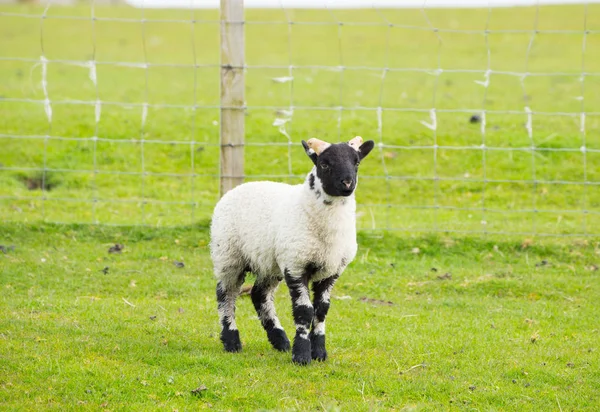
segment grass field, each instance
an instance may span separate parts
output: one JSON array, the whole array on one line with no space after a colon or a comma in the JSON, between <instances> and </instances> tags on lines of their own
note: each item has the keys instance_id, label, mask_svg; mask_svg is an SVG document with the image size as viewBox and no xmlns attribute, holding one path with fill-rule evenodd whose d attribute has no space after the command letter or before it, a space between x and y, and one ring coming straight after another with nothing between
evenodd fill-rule
<instances>
[{"instance_id":1,"label":"grass field","mask_svg":"<svg viewBox=\"0 0 600 412\"><path fill-rule=\"evenodd\" d=\"M359 255L335 288L328 323L329 361L304 367L293 366L290 354L281 354L271 349L247 296L238 302L238 322L245 350L239 354L227 354L221 349L211 267L207 250L207 224L177 229L126 228L13 224L2 226L2 240L17 247L1 257L0 374L0 404L3 410L75 409L140 410L193 410L212 407L217 410L403 410L597 410L600 400L598 301L600 294L597 266L600 245L582 242L559 245L463 240L430 237L407 239L361 235ZM275 300L285 329L293 330L288 292L285 286L279 289ZM109 254L107 249L117 242L126 246L122 254ZM198 397L190 392L202 384L208 388ZM186 263L184 268L175 267L174 260Z\"/></svg>"},{"instance_id":2,"label":"grass field","mask_svg":"<svg viewBox=\"0 0 600 412\"><path fill-rule=\"evenodd\" d=\"M598 410L600 403L600 368L598 319L600 244L599 225L600 75L600 6L540 7L509 9L480 10L427 10L427 17L440 34L403 26L429 27L420 10L376 11L247 11L246 42L247 71L246 180L266 178L298 183L311 166L298 141L312 137L338 142L359 135L385 145L362 163L358 193L360 229L359 240L359 254L335 287L328 324L329 361L302 369L292 364L290 355L271 350L247 296L238 301L238 320L245 351L234 356L221 351L213 280L207 247L210 214L219 194L219 28L217 11L159 11L96 7L97 21L59 17L90 17L90 7L50 8L47 19L20 17L13 13L40 15L44 9L33 6L0 6L0 318L0 410L195 410L205 408L220 410ZM287 287L279 288L275 301L288 334L293 328ZM40 55L47 57L47 93L52 102L52 122L45 116ZM294 145L272 123L293 104L294 112L286 128ZM488 66L484 28L488 27L492 74L487 90L478 84ZM438 108L436 134L422 125L432 107ZM382 84L383 68L445 69L438 77L418 70L388 71ZM90 69L74 63L97 59L97 88L90 79ZM486 134L468 118L486 108ZM525 105L533 111L531 140L527 134ZM538 30L530 50L531 32L497 32L501 30L532 30L537 19ZM396 27L335 23L336 19L347 23L392 22ZM278 83L271 79L287 76L292 63L294 82ZM120 255L107 252L116 242L126 246ZM148 63L148 69L107 62ZM580 111L586 111L585 134L580 131ZM288 17L299 23L330 22L335 24L286 24ZM96 122L95 102L102 100L100 116ZM517 73L530 72L522 87ZM157 20L189 20L194 17L196 24ZM42 178L51 190L38 190ZM586 53L581 61L585 26ZM143 104L149 104L142 126ZM473 149L483 143L491 150Z\"/></svg>"}]
</instances>

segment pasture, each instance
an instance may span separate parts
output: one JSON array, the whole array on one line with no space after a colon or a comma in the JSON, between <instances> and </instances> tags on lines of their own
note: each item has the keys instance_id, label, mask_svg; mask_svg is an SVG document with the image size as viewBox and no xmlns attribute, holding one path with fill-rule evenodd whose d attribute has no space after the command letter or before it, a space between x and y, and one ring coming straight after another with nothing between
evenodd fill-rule
<instances>
[{"instance_id":1,"label":"pasture","mask_svg":"<svg viewBox=\"0 0 600 412\"><path fill-rule=\"evenodd\" d=\"M89 6L51 7L45 20L21 15L42 15L43 7L0 6L0 345L0 405L3 410L509 410L597 410L600 403L600 368L598 319L600 248L599 184L600 76L580 74L600 72L600 7L571 6L488 10L427 10L430 25L446 29L439 32L407 28L428 26L420 10L385 11L385 18L398 27L363 24L340 26L334 22L383 22L379 11L247 10L246 45L247 73L246 180L268 179L299 183L312 166L298 142L311 136L338 142L359 135L383 144L362 163L357 198L359 205L359 253L335 286L327 324L328 361L301 368L291 363L291 355L271 350L248 296L239 298L237 320L244 347L239 355L222 351L208 246L210 214L219 195L219 34L218 11L166 11L95 7L96 22L91 23ZM288 290L283 284L275 296L280 318L289 335L293 328ZM292 144L273 122L295 107L285 127ZM468 119L483 109L487 110L485 131ZM436 132L424 127L432 107L438 108ZM486 88L477 83L489 67L494 71ZM42 54L47 60L47 89L42 88ZM513 72L552 73L527 76L523 86ZM78 63L97 60L94 83L89 67ZM381 68L420 68L416 71L389 70L383 82ZM44 108L46 92L53 108L50 122ZM272 80L290 75L289 65L293 63L293 83ZM583 27L590 29L582 62ZM534 112L529 136L525 106ZM489 35L490 63L483 30L498 31ZM121 253L108 253L116 243L124 245ZM286 24L288 20L335 24ZM532 27L539 30L528 53ZM582 133L579 112L588 112ZM425 72L443 67L440 75Z\"/></svg>"}]
</instances>

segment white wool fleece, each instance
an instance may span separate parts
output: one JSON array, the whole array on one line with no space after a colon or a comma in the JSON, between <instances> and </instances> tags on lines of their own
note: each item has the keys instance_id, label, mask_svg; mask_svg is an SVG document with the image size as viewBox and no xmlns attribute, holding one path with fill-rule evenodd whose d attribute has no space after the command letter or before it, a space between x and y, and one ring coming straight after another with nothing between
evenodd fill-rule
<instances>
[{"instance_id":1,"label":"white wool fleece","mask_svg":"<svg viewBox=\"0 0 600 412\"><path fill-rule=\"evenodd\" d=\"M354 258L357 252L356 231L356 204L354 193L347 197L331 197L324 192L314 166L303 184L295 185L264 181L243 184L226 193L215 208L211 225L211 255L218 280L233 285L241 273L247 269L254 273L259 280L265 277L283 278L285 268L294 276L301 276L309 263L319 269L310 279L316 281L341 273ZM309 176L314 174L314 188L310 189Z\"/></svg>"}]
</instances>

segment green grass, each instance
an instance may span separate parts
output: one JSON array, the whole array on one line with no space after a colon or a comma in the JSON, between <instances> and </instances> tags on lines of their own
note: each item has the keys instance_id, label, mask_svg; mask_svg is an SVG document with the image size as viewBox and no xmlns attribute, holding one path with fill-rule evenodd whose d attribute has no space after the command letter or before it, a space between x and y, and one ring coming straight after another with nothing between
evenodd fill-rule
<instances>
[{"instance_id":1,"label":"green grass","mask_svg":"<svg viewBox=\"0 0 600 412\"><path fill-rule=\"evenodd\" d=\"M5 224L1 228L0 243L17 247L0 257L0 354L0 404L3 410L77 409L134 410L192 410L211 407L216 410L377 410L392 409L429 410L452 409L503 410L596 410L600 402L599 334L597 321L600 284L594 266L600 258L600 244L580 241L562 244L515 241L427 237L405 238L359 235L359 255L335 287L328 322L329 360L302 368L291 363L291 356L271 349L248 297L240 297L237 314L244 348L240 354L227 354L221 348L211 266L207 249L208 225L163 229L94 226ZM294 325L286 286L277 291L276 302L283 325L290 333ZM126 247L121 254L108 254L108 248L118 241ZM208 388L199 396L190 394L199 384ZM174 260L185 262L185 268L176 268Z\"/></svg>"},{"instance_id":2,"label":"green grass","mask_svg":"<svg viewBox=\"0 0 600 412\"><path fill-rule=\"evenodd\" d=\"M599 150L600 76L587 76L581 86L584 6L540 7L537 33L527 61L530 33L492 33L489 37L492 71L564 74L555 76L528 76L523 93L518 76L493 74L485 97L481 73L456 73L451 70L487 70L486 25L488 10L428 10L427 17L441 31L442 47L431 31L386 26L293 24L265 24L261 22L334 22L383 22L376 11L271 11L248 10L246 30L246 173L248 181L271 175L282 181L298 182L311 166L298 141L312 137L336 141L359 135L389 145L363 161L358 192L359 218L359 234L359 255L335 287L328 324L329 361L302 368L292 364L290 355L272 351L247 296L239 299L238 320L244 347L242 354L225 354L220 345L212 271L207 247L209 217L219 194L219 28L217 11L141 11L124 7L96 9L96 17L145 18L146 57L140 22L54 18L60 16L90 16L90 7L50 8L46 20L9 16L3 12L42 14L38 6L1 6L0 11L0 57L31 60L0 60L0 245L16 247L0 255L0 410L195 410L208 407L217 410L597 410L600 403L600 369L598 320L600 240L588 234L598 234L600 197L598 152L563 151L582 147ZM44 100L39 61L42 50L47 60L88 61L117 62L176 64L180 67L152 66L147 70L99 63L97 91L86 67L54 62L47 65L48 89L54 117L49 125L42 104L17 99ZM559 151L437 150L418 146L478 146L484 141L479 125L469 124L469 116L485 107L488 112L485 145L502 149L530 148L524 106L545 114L533 116L534 146ZM494 9L489 20L489 30L532 30L536 15L535 8ZM600 34L586 35L585 72L600 73ZM387 11L384 16L393 24L428 27L420 10ZM281 320L289 334L293 327L287 288L282 286L275 297ZM279 109L288 109L291 101L296 108L287 129L294 145L272 125ZM439 112L437 134L422 126L432 105L443 110L470 109L469 113ZM382 86L380 67L434 69L444 68L437 82L433 75L414 71L389 71ZM289 63L298 66L348 66L353 70L301 67L293 70L294 83L275 83L271 78L287 76ZM585 28L600 31L600 6L589 5ZM95 121L94 106L73 101L95 102L103 100L100 122ZM586 136L580 132L581 95L586 116ZM115 242L126 245L121 255L106 252ZM197 24L152 21L196 18ZM580 33L552 34L543 30L572 30ZM197 396L190 392L201 384L208 388ZM150 104L142 129L142 105ZM381 132L375 109L382 106ZM457 29L475 30L472 35L447 30ZM557 180L592 184L556 184ZM338 124L340 103L346 107ZM50 190L39 190L42 179Z\"/></svg>"},{"instance_id":3,"label":"green grass","mask_svg":"<svg viewBox=\"0 0 600 412\"><path fill-rule=\"evenodd\" d=\"M536 8L494 9L489 19L490 68L494 71L487 91L479 84L488 65L484 31L488 17L488 10L427 10L432 25L440 28L441 47L437 36L429 30L403 28L407 26L429 27L420 10L373 11L311 11L247 10L246 61L247 145L245 149L247 181L271 175L282 181L299 182L311 166L299 142L314 136L335 142L359 135L388 145L363 162L359 194L359 228L411 231L449 231L566 234L594 234L599 223L598 152L580 153L580 146L600 150L600 118L594 108L600 106L600 76L587 76L582 89L580 72L600 73L600 37L595 31L586 36L586 51L582 67L583 29L600 30L600 6L589 5L586 14L584 6L540 7L537 34L527 55L532 33L497 32L501 30L532 30L536 19ZM70 8L50 7L47 19L0 15L0 56L34 61L0 60L0 210L7 220L82 223L181 225L208 218L218 197L219 151L219 31L217 10L178 11L96 7L96 17L126 19L90 21L90 6ZM49 125L42 103L14 99L44 100L39 59L43 52L47 60L85 62L94 57L100 62L156 63L148 69L101 64L97 66L98 89L89 78L89 68L61 62L47 64L48 94L52 102L53 118ZM294 146L272 125L279 111L292 105L296 108L287 129ZM50 192L31 191L23 181L45 173L56 184ZM422 125L433 106L440 110L469 110L465 113L439 111L437 134ZM524 106L545 114L533 115L533 143L539 150L531 154ZM485 140L478 124L469 124L469 117L483 108L488 109ZM419 71L388 71L382 84L380 67L436 70L439 66L445 71L438 77ZM43 9L34 6L2 7L5 11L40 15ZM431 149L432 144L448 147L480 146L484 142L488 147L519 150ZM380 25L286 24L288 17L296 22L376 23ZM275 83L271 78L289 76L289 64L295 65L293 83ZM524 80L524 91L519 78L507 72L550 73L554 76L531 75ZM581 95L586 112L586 137L580 132ZM99 123L95 122L94 103L98 97L103 103ZM142 103L150 104L142 129ZM382 106L381 132L375 109ZM109 141L82 140L96 135ZM342 73L327 67L348 66ZM559 35L546 30L572 30ZM382 25L384 17L396 27ZM84 17L77 21L57 16ZM480 70L473 74L452 70ZM160 23L156 19L185 21ZM340 104L346 108L338 120ZM577 182L561 186L556 181Z\"/></svg>"}]
</instances>

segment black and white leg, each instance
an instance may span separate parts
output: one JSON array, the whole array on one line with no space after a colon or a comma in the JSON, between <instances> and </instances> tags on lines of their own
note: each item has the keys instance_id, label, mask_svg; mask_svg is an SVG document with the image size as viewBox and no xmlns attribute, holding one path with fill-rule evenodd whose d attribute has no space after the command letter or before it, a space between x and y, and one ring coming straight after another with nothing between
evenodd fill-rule
<instances>
[{"instance_id":1,"label":"black and white leg","mask_svg":"<svg viewBox=\"0 0 600 412\"><path fill-rule=\"evenodd\" d=\"M333 276L313 283L314 301L314 316L310 334L311 348L311 355L313 360L324 361L327 357L327 352L325 346L325 319L330 306L330 299L331 291L335 283L339 276L335 275Z\"/></svg>"},{"instance_id":2,"label":"black and white leg","mask_svg":"<svg viewBox=\"0 0 600 412\"><path fill-rule=\"evenodd\" d=\"M216 292L218 307L219 318L222 329L220 337L226 351L231 352L239 352L242 348L240 338L235 319L235 303L238 296L246 274L243 271L234 282L226 282L222 280L217 283Z\"/></svg>"},{"instance_id":3,"label":"black and white leg","mask_svg":"<svg viewBox=\"0 0 600 412\"><path fill-rule=\"evenodd\" d=\"M267 333L267 337L274 348L280 351L290 351L290 342L276 314L274 303L274 294L280 280L276 278L263 278L252 286L251 295L252 301L262 325Z\"/></svg>"},{"instance_id":4,"label":"black and white leg","mask_svg":"<svg viewBox=\"0 0 600 412\"><path fill-rule=\"evenodd\" d=\"M306 273L297 274L293 274L286 269L284 273L286 282L289 289L292 301L292 306L293 314L296 330L292 351L292 358L293 362L303 365L311 363L311 343L309 337L309 330L314 314L314 310L310 299L308 285L308 277Z\"/></svg>"}]
</instances>

